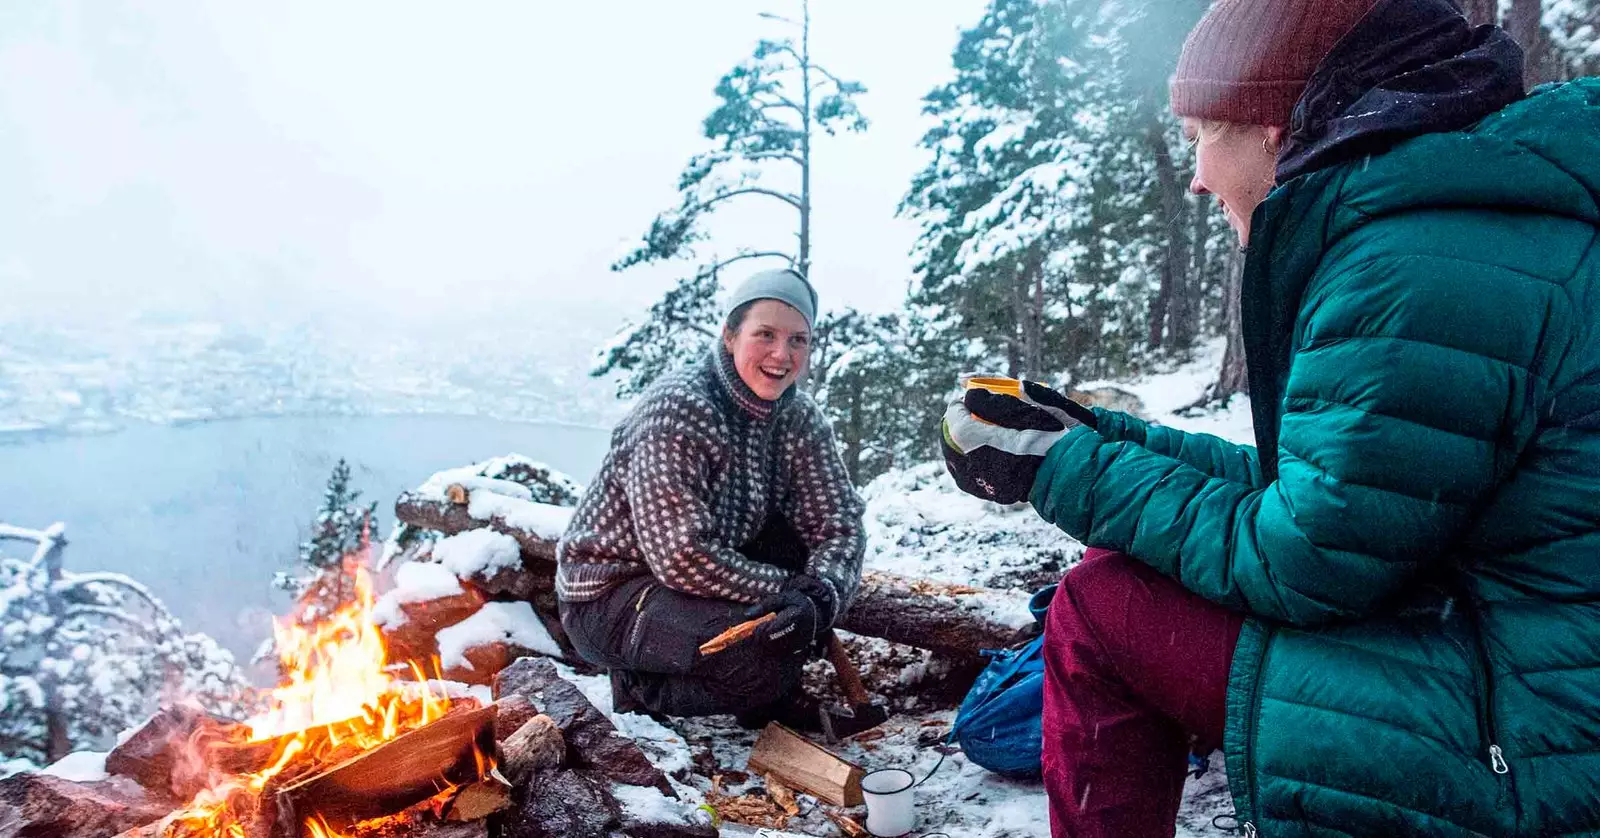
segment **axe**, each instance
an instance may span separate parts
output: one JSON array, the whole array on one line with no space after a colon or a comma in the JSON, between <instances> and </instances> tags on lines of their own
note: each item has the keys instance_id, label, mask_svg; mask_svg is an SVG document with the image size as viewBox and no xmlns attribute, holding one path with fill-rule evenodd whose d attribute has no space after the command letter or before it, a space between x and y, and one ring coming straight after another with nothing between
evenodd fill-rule
<instances>
[{"instance_id":1,"label":"axe","mask_svg":"<svg viewBox=\"0 0 1600 838\"><path fill-rule=\"evenodd\" d=\"M849 657L847 651L835 632L828 630L827 656L835 668L839 683L850 705L841 711L823 709L821 716L823 731L829 742L835 742L873 728L888 720L888 712L884 706L873 704L861 680L859 672Z\"/></svg>"}]
</instances>

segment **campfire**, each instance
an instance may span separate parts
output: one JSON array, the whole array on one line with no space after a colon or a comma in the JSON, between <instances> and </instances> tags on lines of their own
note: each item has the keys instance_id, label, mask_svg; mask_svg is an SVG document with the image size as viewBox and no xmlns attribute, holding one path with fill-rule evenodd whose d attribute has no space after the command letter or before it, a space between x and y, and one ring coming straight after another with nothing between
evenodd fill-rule
<instances>
[{"instance_id":1,"label":"campfire","mask_svg":"<svg viewBox=\"0 0 1600 838\"><path fill-rule=\"evenodd\" d=\"M358 823L364 832L414 817L417 810L441 811L464 787L494 778L494 709L470 700L453 700L414 663L406 681L386 670L385 644L371 618L373 602L370 578L363 568L356 568L354 600L330 616L310 624L287 620L276 625L275 636L284 682L270 693L265 711L237 726L201 726L181 752L173 775L203 779L204 787L187 806L158 825L155 834L168 838L247 838L258 835L299 835L308 838L344 838Z\"/></svg>"}]
</instances>

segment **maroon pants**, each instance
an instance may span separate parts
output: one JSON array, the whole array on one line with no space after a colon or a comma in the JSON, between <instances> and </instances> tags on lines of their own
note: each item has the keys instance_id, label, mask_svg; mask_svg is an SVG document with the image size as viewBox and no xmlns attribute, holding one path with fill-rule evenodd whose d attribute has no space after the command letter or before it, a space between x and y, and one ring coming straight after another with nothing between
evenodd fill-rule
<instances>
[{"instance_id":1,"label":"maroon pants","mask_svg":"<svg viewBox=\"0 0 1600 838\"><path fill-rule=\"evenodd\" d=\"M1042 764L1054 838L1140 838L1173 836L1190 748L1203 755L1221 746L1228 676L1243 617L1193 594L1134 558L1091 548L1082 562L1065 575L1050 607L1046 626Z\"/></svg>"}]
</instances>

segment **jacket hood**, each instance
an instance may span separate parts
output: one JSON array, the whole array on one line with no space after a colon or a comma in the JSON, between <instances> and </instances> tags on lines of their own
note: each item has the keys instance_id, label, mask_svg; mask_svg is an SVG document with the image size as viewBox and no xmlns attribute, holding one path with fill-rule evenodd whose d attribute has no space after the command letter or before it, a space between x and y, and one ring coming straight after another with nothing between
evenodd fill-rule
<instances>
[{"instance_id":1,"label":"jacket hood","mask_svg":"<svg viewBox=\"0 0 1600 838\"><path fill-rule=\"evenodd\" d=\"M1332 50L1313 75L1293 113L1289 136L1278 160L1278 183L1319 169L1381 151L1417 135L1461 130L1523 98L1523 51L1500 27L1472 27L1451 0L1382 0Z\"/></svg>"}]
</instances>

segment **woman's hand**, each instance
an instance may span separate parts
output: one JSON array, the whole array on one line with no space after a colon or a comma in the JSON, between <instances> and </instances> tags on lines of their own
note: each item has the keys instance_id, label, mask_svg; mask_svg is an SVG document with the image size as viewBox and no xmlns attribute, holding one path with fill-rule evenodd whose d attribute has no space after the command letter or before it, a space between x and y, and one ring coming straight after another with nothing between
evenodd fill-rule
<instances>
[{"instance_id":1,"label":"woman's hand","mask_svg":"<svg viewBox=\"0 0 1600 838\"><path fill-rule=\"evenodd\" d=\"M775 612L776 618L759 629L755 637L786 654L806 654L818 648L824 632L831 628L837 605L830 587L819 579L805 574L797 574L785 582L783 590L764 599L747 609L745 616L752 618Z\"/></svg>"},{"instance_id":2,"label":"woman's hand","mask_svg":"<svg viewBox=\"0 0 1600 838\"><path fill-rule=\"evenodd\" d=\"M970 383L962 399L951 404L944 417L941 441L947 468L962 491L1004 505L1028 500L1037 471L1051 447L1070 430L1080 425L1094 426L1095 418L1093 412L1049 388L1035 382L989 379L1011 383L1000 392Z\"/></svg>"}]
</instances>

